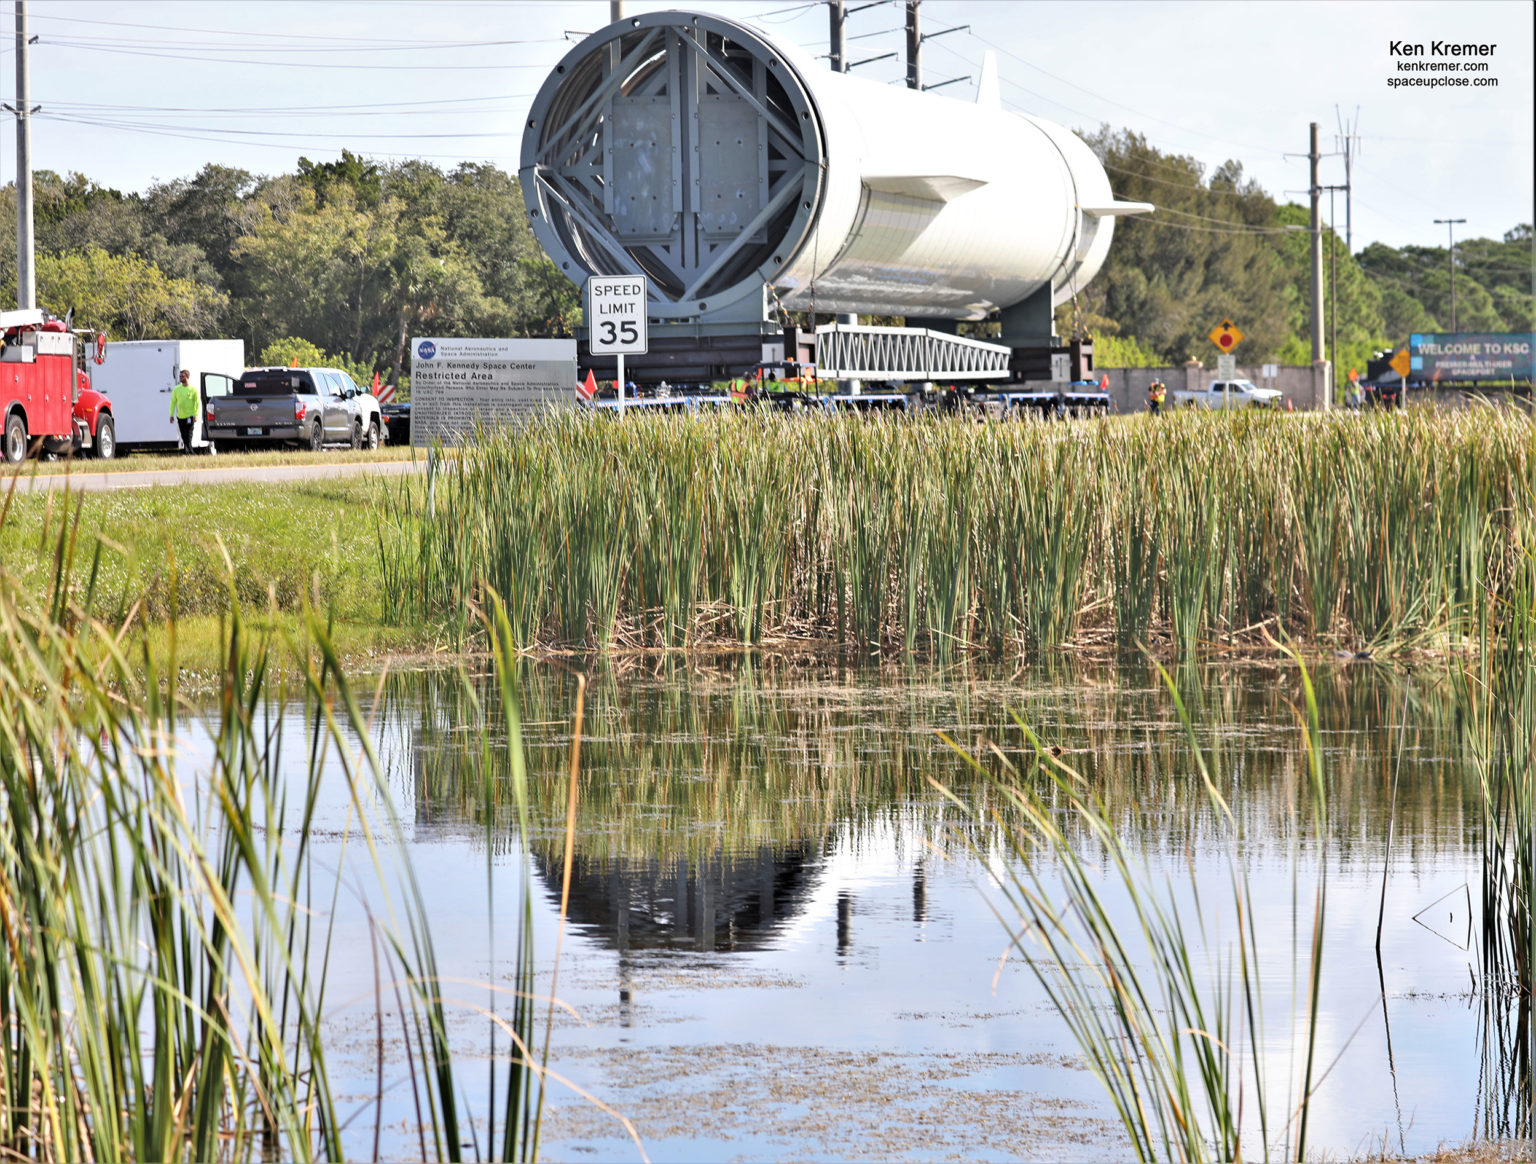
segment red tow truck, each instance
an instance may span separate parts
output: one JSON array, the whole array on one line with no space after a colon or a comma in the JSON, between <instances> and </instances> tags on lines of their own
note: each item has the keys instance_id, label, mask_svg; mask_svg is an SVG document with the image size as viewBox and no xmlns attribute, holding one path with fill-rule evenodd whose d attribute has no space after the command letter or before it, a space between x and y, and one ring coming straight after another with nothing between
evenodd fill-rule
<instances>
[{"instance_id":1,"label":"red tow truck","mask_svg":"<svg viewBox=\"0 0 1536 1164\"><path fill-rule=\"evenodd\" d=\"M117 444L111 405L106 395L93 390L79 340L85 338L98 365L104 360L106 335L92 331L72 331L67 323L39 309L20 309L0 312L0 454L7 463L20 463L32 446L53 454L84 450L104 459L115 455Z\"/></svg>"}]
</instances>

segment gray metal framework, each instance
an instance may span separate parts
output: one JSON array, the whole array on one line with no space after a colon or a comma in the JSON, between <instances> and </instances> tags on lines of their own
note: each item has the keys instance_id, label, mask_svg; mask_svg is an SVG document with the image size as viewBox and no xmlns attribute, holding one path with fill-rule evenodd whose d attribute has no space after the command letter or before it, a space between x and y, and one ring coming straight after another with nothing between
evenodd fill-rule
<instances>
[{"instance_id":1,"label":"gray metal framework","mask_svg":"<svg viewBox=\"0 0 1536 1164\"><path fill-rule=\"evenodd\" d=\"M925 329L837 324L817 329L817 373L819 378L904 381L972 381L1006 379L1009 373L1010 347Z\"/></svg>"},{"instance_id":2,"label":"gray metal framework","mask_svg":"<svg viewBox=\"0 0 1536 1164\"><path fill-rule=\"evenodd\" d=\"M535 99L525 133L520 172L535 234L564 272L579 283L588 274L645 274L651 281L651 314L659 318L704 317L744 299L744 319L762 319L761 288L794 253L809 232L822 193L824 146L813 102L793 67L751 30L722 18L668 11L627 19L588 38L563 59Z\"/></svg>"}]
</instances>

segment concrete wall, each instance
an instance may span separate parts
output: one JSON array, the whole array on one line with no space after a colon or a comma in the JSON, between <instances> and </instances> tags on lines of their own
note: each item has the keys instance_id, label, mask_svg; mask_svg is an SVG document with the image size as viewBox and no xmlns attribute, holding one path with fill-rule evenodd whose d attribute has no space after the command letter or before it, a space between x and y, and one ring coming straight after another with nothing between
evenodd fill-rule
<instances>
[{"instance_id":1,"label":"concrete wall","mask_svg":"<svg viewBox=\"0 0 1536 1164\"><path fill-rule=\"evenodd\" d=\"M1121 413L1146 411L1146 388L1154 378L1162 380L1169 390L1168 406L1172 406L1172 392L1179 390L1202 390L1219 377L1214 368L1206 368L1193 361L1181 367L1116 369L1096 367L1091 376L1109 375L1112 410ZM1259 366L1237 366L1235 378L1249 380L1259 386L1276 388L1289 399L1294 409L1303 411L1325 409L1329 406L1329 366L1325 360L1311 366L1280 366L1278 377L1271 382L1261 378Z\"/></svg>"}]
</instances>

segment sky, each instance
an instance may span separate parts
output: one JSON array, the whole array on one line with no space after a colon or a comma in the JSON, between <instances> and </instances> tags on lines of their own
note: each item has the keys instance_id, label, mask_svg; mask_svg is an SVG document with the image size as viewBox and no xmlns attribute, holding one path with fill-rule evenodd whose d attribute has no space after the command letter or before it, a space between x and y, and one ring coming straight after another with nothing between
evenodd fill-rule
<instances>
[{"instance_id":1,"label":"sky","mask_svg":"<svg viewBox=\"0 0 1536 1164\"><path fill-rule=\"evenodd\" d=\"M1276 200L1306 202L1309 122L1319 122L1323 153L1339 152L1341 123L1358 128L1351 173L1354 251L1371 243L1445 245L1448 228L1433 219L1463 218L1455 237L1497 237L1534 217L1533 6L1525 0L1439 2L1087 0L921 0L924 82L970 77L936 90L936 97L972 101L984 52L996 51L1004 106L1084 131L1108 125L1135 130L1161 151L1195 157L1208 172L1232 158ZM534 94L563 53L609 21L610 0L30 0L33 168L81 172L99 184L128 192L194 174L210 161L264 175L293 171L299 158L334 159L343 147L376 159L425 158L446 169L468 159L516 171L523 118ZM904 84L904 3L848 0L848 52L854 61L896 53L856 68L856 74L880 83ZM1393 43L1422 45L1428 61L1435 42L1493 44L1484 88L1389 88L1398 68ZM817 0L725 0L692 6L754 23L820 57L827 52L827 6ZM0 185L16 178L14 119L0 117ZM0 92L14 105L14 36L0 53ZM1322 160L1321 184L1345 184L1343 154ZM685 5L625 0L625 15ZM1347 211L1340 192L1333 213L1342 231Z\"/></svg>"}]
</instances>

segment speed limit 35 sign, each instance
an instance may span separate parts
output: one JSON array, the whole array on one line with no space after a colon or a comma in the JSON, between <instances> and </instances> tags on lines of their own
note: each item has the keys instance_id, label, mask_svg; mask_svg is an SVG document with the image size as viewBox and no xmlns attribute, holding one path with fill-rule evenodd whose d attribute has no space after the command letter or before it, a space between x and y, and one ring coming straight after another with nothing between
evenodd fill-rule
<instances>
[{"instance_id":1,"label":"speed limit 35 sign","mask_svg":"<svg viewBox=\"0 0 1536 1164\"><path fill-rule=\"evenodd\" d=\"M648 353L647 302L647 279L643 276L591 276L587 282L587 317L589 328L589 349L592 354L622 355Z\"/></svg>"}]
</instances>

